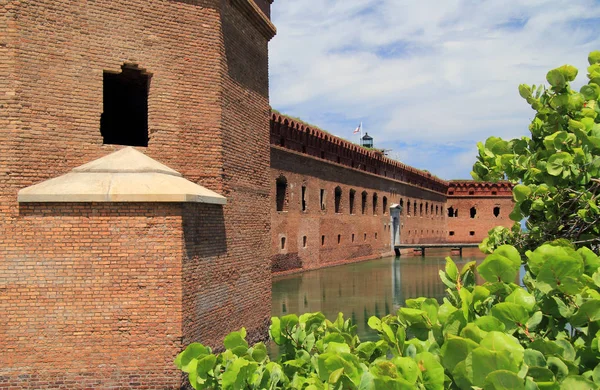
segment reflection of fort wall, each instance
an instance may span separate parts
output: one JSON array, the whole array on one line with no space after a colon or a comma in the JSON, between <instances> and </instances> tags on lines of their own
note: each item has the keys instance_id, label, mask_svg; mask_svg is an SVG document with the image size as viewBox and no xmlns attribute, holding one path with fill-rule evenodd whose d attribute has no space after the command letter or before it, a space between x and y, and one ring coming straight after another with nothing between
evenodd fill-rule
<instances>
[{"instance_id":1,"label":"reflection of fort wall","mask_svg":"<svg viewBox=\"0 0 600 390\"><path fill-rule=\"evenodd\" d=\"M373 315L383 316L395 312L407 299L423 296L434 297L441 301L445 294L446 287L440 282L439 271L444 269L447 252L439 251L437 256L429 256L424 259L419 257L404 257L400 259L389 258L322 269L304 273L280 277L273 281L272 296L272 314L278 316L293 313L298 314L321 311L331 320L336 317L338 312L343 312L347 318L351 318L363 329L369 317ZM481 259L482 255L475 250L465 250L465 256L461 259L455 259L458 267L475 258Z\"/></svg>"}]
</instances>

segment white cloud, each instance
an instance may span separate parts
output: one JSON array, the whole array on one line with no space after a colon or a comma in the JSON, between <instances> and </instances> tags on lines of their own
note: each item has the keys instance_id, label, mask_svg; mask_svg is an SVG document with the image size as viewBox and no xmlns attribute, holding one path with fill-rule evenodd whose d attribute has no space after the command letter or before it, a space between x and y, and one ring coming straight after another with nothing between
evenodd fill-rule
<instances>
[{"instance_id":1,"label":"white cloud","mask_svg":"<svg viewBox=\"0 0 600 390\"><path fill-rule=\"evenodd\" d=\"M376 0L276 0L273 5L273 20L279 30L270 47L271 103L273 107L308 120L334 133L350 136L355 124L362 120L377 143L388 147L408 143L424 150L444 148L454 142L464 150L490 135L509 137L525 134L533 113L516 91L520 83L542 83L548 70L568 62L580 68L579 85L585 81L588 51L600 49L600 4L592 0L491 0L480 2L461 0L428 1ZM407 157L404 161L442 176L427 160ZM464 176L455 171L446 173L452 176Z\"/></svg>"}]
</instances>

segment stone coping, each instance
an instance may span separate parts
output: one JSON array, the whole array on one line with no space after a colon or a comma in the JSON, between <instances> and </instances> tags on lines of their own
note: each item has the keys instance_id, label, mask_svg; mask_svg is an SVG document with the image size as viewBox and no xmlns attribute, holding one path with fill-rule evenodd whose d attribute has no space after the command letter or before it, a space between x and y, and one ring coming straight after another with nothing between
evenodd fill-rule
<instances>
[{"instance_id":1,"label":"stone coping","mask_svg":"<svg viewBox=\"0 0 600 390\"><path fill-rule=\"evenodd\" d=\"M178 172L162 164L131 147L126 147L116 152L78 167L66 174L34 185L20 190L18 194L18 202L36 202L40 203L49 202L190 202L226 205L226 198L215 192L186 179Z\"/></svg>"}]
</instances>

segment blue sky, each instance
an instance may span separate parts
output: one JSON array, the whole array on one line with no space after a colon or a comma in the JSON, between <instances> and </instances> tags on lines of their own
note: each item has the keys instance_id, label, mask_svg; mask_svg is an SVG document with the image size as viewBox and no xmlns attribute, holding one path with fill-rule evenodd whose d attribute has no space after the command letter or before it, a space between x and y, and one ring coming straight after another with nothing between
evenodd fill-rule
<instances>
[{"instance_id":1,"label":"blue sky","mask_svg":"<svg viewBox=\"0 0 600 390\"><path fill-rule=\"evenodd\" d=\"M389 156L447 179L468 178L476 155L476 143L492 135L510 138L526 135L533 113L526 102L518 96L519 83L538 84L545 82L546 71L567 63L575 66L581 71L575 84L579 86L586 82L587 53L600 49L600 0L424 0L414 1L392 0L275 0L272 6L272 19L279 32L270 44L270 104L280 111L303 119L343 138L356 142L359 138L351 133L362 120L366 131L374 138L376 147L392 149Z\"/></svg>"}]
</instances>

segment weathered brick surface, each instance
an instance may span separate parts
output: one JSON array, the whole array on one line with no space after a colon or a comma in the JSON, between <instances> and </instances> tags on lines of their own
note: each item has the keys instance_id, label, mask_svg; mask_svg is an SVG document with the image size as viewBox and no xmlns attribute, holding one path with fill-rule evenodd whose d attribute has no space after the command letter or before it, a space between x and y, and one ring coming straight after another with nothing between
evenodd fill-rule
<instances>
[{"instance_id":1,"label":"weathered brick surface","mask_svg":"<svg viewBox=\"0 0 600 390\"><path fill-rule=\"evenodd\" d=\"M241 9L234 0L103 0L85 3L65 0L0 1L0 109L0 311L0 387L57 388L177 388L182 378L171 366L175 353L192 340L218 347L225 333L246 325L251 339L262 339L270 312L269 211L269 119L267 63L267 36L256 27L262 17L251 17L252 7ZM123 63L135 63L151 74L148 102L149 146L141 151L182 173L186 178L227 196L227 206L132 204L51 204L18 205L17 190L63 174L73 168L121 147L101 144L100 119L103 108L103 71L119 71ZM258 5L265 11L271 2L260 0Z\"/></svg>"},{"instance_id":2,"label":"weathered brick surface","mask_svg":"<svg viewBox=\"0 0 600 390\"><path fill-rule=\"evenodd\" d=\"M508 215L512 209L511 186L507 183L475 183L471 181L447 182L428 173L386 158L380 153L366 150L318 129L313 128L280 114L272 114L271 119L271 208L272 218L271 241L272 269L276 274L318 268L330 265L393 254L390 211L383 209L383 198L387 198L388 209L393 204L399 204L404 208L401 214L400 242L406 244L452 242L480 242L491 228L499 225L512 226ZM277 211L276 181L283 178L288 184L282 211ZM335 212L335 190L338 186L342 191L340 213ZM354 211L351 216L349 208L351 190L355 190ZM451 206L459 209L458 217L448 217L448 210ZM367 192L366 214L362 213L362 192ZM306 211L302 210L302 186L306 187ZM326 210L321 210L320 189L325 193ZM373 196L376 192L378 200L377 212L373 213ZM477 211L475 218L470 218L470 207L475 207ZM501 207L498 217L494 216L494 207Z\"/></svg>"},{"instance_id":3,"label":"weathered brick surface","mask_svg":"<svg viewBox=\"0 0 600 390\"><path fill-rule=\"evenodd\" d=\"M448 242L481 242L487 235L488 231L497 226L511 227L514 222L508 217L514 206L512 195L512 186L505 182L495 183L480 183L469 181L459 181L450 183L448 194L447 208L451 207L457 212L457 216L448 218ZM474 217L470 216L472 207L475 212ZM493 214L497 207L498 215Z\"/></svg>"}]
</instances>

